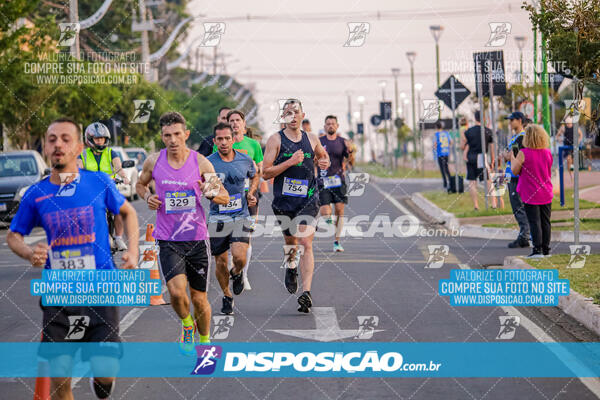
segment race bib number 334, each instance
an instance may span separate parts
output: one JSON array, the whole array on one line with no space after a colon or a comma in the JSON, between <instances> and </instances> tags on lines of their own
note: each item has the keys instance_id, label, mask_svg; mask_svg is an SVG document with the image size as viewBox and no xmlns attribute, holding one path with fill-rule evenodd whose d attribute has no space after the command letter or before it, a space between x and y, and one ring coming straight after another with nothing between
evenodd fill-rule
<instances>
[{"instance_id":1,"label":"race bib number 334","mask_svg":"<svg viewBox=\"0 0 600 400\"><path fill-rule=\"evenodd\" d=\"M241 194L239 193L237 194L231 195L229 201L227 205L219 205L219 212L222 213L231 213L239 211L242 209L242 201Z\"/></svg>"},{"instance_id":2,"label":"race bib number 334","mask_svg":"<svg viewBox=\"0 0 600 400\"><path fill-rule=\"evenodd\" d=\"M194 190L182 190L180 191L169 191L165 192L165 209L167 214L194 212L196 211L196 199Z\"/></svg>"},{"instance_id":3,"label":"race bib number 334","mask_svg":"<svg viewBox=\"0 0 600 400\"><path fill-rule=\"evenodd\" d=\"M284 195L296 197L306 197L308 192L308 180L297 179L285 177L282 190L282 194Z\"/></svg>"}]
</instances>

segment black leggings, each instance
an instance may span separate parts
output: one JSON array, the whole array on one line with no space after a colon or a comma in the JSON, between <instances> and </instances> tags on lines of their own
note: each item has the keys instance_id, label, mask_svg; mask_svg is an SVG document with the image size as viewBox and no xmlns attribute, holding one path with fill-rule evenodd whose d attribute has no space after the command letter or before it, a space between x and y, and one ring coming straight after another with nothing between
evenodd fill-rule
<instances>
[{"instance_id":1,"label":"black leggings","mask_svg":"<svg viewBox=\"0 0 600 400\"><path fill-rule=\"evenodd\" d=\"M550 220L551 214L551 203L542 205L534 205L525 203L524 206L529 224L534 248L540 251L549 250L551 234L551 224Z\"/></svg>"},{"instance_id":2,"label":"black leggings","mask_svg":"<svg viewBox=\"0 0 600 400\"><path fill-rule=\"evenodd\" d=\"M451 177L448 166L448 156L442 156L438 157L438 164L440 168L442 175L444 188L446 188L450 186L449 184Z\"/></svg>"}]
</instances>

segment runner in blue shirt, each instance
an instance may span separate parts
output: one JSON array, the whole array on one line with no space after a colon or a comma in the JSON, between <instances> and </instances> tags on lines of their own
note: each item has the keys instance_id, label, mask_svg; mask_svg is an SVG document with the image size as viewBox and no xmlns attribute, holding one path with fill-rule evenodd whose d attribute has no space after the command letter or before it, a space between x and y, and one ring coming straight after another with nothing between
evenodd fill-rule
<instances>
[{"instance_id":1,"label":"runner in blue shirt","mask_svg":"<svg viewBox=\"0 0 600 400\"><path fill-rule=\"evenodd\" d=\"M450 178L451 176L449 171L448 164L449 151L452 141L448 132L443 130L443 124L440 120L435 124L438 130L435 134L435 138L434 151L442 175L444 188L449 188L450 184Z\"/></svg>"},{"instance_id":2,"label":"runner in blue shirt","mask_svg":"<svg viewBox=\"0 0 600 400\"><path fill-rule=\"evenodd\" d=\"M48 269L114 269L115 265L111 257L108 235L107 210L124 216L130 245L128 250L123 254L124 268L132 268L137 264L139 232L136 212L118 191L114 183L106 173L81 170L77 168L77 156L84 150L79 125L67 118L61 118L51 123L45 135L45 150L53 168L50 176L31 186L24 195L18 211L11 224L7 237L7 243L14 253L30 262L32 266ZM43 313L42 342L120 342L118 308L113 306L44 306L40 303ZM87 347L83 349L82 360L90 360L93 372L116 367L121 351L120 344L110 345L100 345L92 351ZM51 392L56 394L57 398L72 398L70 373L66 372L64 377L51 377ZM113 389L116 378L102 376L91 379L91 385L97 397L106 399ZM65 362L64 356L72 358L74 354L59 353L51 347L40 348L40 356L49 360L51 366ZM24 238L38 225L46 231L47 243L39 243L33 248L25 243Z\"/></svg>"},{"instance_id":3,"label":"runner in blue shirt","mask_svg":"<svg viewBox=\"0 0 600 400\"><path fill-rule=\"evenodd\" d=\"M233 294L238 295L242 293L245 287L244 283L245 267L247 260L247 252L250 241L252 218L249 212L249 207L257 204L257 193L259 178L253 161L249 156L233 149L233 133L231 125L227 123L219 123L214 128L214 141L218 150L207 158L212 164L229 195L229 204L221 205L211 202L208 220L211 252L216 262L216 275L223 293L221 313L227 315L232 314L234 302L229 286L229 278L232 277L232 284ZM232 269L228 273L228 255L231 249L233 264ZM245 182L248 178L249 190L245 191Z\"/></svg>"}]
</instances>

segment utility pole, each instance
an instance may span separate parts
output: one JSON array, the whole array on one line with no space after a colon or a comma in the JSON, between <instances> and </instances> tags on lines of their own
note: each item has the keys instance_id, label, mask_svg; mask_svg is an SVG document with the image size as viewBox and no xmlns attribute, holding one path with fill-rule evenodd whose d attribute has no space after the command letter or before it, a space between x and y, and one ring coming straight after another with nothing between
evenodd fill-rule
<instances>
[{"instance_id":1,"label":"utility pole","mask_svg":"<svg viewBox=\"0 0 600 400\"><path fill-rule=\"evenodd\" d=\"M69 7L69 19L71 23L79 23L78 8L78 0L70 0ZM75 36L75 40L71 46L71 56L76 59L80 59L80 50L79 35L78 31Z\"/></svg>"},{"instance_id":2,"label":"utility pole","mask_svg":"<svg viewBox=\"0 0 600 400\"><path fill-rule=\"evenodd\" d=\"M146 78L149 82L152 82L154 77L152 72L152 68L150 62L149 38L148 37L148 28L146 25L146 7L145 0L138 0L140 16L141 31L142 51L142 62L144 66Z\"/></svg>"},{"instance_id":3,"label":"utility pole","mask_svg":"<svg viewBox=\"0 0 600 400\"><path fill-rule=\"evenodd\" d=\"M213 75L216 75L217 73L217 46L214 46L213 49Z\"/></svg>"},{"instance_id":4,"label":"utility pole","mask_svg":"<svg viewBox=\"0 0 600 400\"><path fill-rule=\"evenodd\" d=\"M543 33L541 33L541 42L542 50L541 48L542 64L542 75L541 79L542 87L542 117L544 128L546 132L550 132L550 123L549 96L549 89L547 61L546 51L547 49L546 45L546 41ZM540 1L540 10L543 16L544 10L543 3Z\"/></svg>"},{"instance_id":5,"label":"utility pole","mask_svg":"<svg viewBox=\"0 0 600 400\"><path fill-rule=\"evenodd\" d=\"M395 167L399 166L398 165L398 158L400 154L401 137L400 125L396 126L396 121L399 119L398 111L399 107L398 96L398 76L400 72L400 68L392 68L392 74L394 78L394 93L395 101L393 106L394 116L395 114L394 125L396 127L397 139L395 155L394 159L395 161Z\"/></svg>"},{"instance_id":6,"label":"utility pole","mask_svg":"<svg viewBox=\"0 0 600 400\"><path fill-rule=\"evenodd\" d=\"M416 163L417 141L417 134L416 121L415 108L414 77L414 63L416 56L416 52L410 51L411 52L406 52L406 56L410 64L411 74L411 91L412 113L413 139L413 157Z\"/></svg>"}]
</instances>

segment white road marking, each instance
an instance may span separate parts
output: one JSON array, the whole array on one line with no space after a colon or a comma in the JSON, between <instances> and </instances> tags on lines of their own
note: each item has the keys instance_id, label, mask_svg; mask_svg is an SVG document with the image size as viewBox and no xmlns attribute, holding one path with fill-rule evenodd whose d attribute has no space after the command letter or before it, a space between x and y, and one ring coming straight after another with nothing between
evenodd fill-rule
<instances>
[{"instance_id":1,"label":"white road marking","mask_svg":"<svg viewBox=\"0 0 600 400\"><path fill-rule=\"evenodd\" d=\"M509 315L519 316L521 321L520 325L524 327L537 341L547 343L558 343L540 327L521 313L515 307L509 306L501 306L500 308ZM569 360L571 365L576 364L572 371L581 370L582 366L576 359L573 354L569 352L563 347L551 348L559 360ZM593 377L579 377L578 379L595 395L600 399L600 379ZM375 188L379 192L402 212L407 213L409 211L389 195L385 193L376 185L372 184ZM469 265L459 263L458 266L462 269L471 269ZM569 363L564 365L570 368ZM590 372L592 376L594 375Z\"/></svg>"},{"instance_id":2,"label":"white road marking","mask_svg":"<svg viewBox=\"0 0 600 400\"><path fill-rule=\"evenodd\" d=\"M340 329L334 307L314 307L311 310L315 320L316 329L312 330L266 330L281 334L300 338L324 342L328 342L336 340L340 340L352 337L356 337L358 334L358 329L348 330ZM373 330L374 334L383 330Z\"/></svg>"},{"instance_id":3,"label":"white road marking","mask_svg":"<svg viewBox=\"0 0 600 400\"><path fill-rule=\"evenodd\" d=\"M145 307L135 307L130 310L121 320L119 324L119 334L122 336L124 332L132 326L135 322L143 313L146 310L152 306L147 306ZM77 384L83 377L74 377L72 380L71 387L75 388ZM162 285L162 295L167 291L166 285ZM88 369L87 375L90 371Z\"/></svg>"},{"instance_id":4,"label":"white road marking","mask_svg":"<svg viewBox=\"0 0 600 400\"><path fill-rule=\"evenodd\" d=\"M369 184L374 187L377 191L389 201L404 214L414 216L410 211L401 204L394 198L388 193L384 192L379 186L373 183Z\"/></svg>"}]
</instances>

